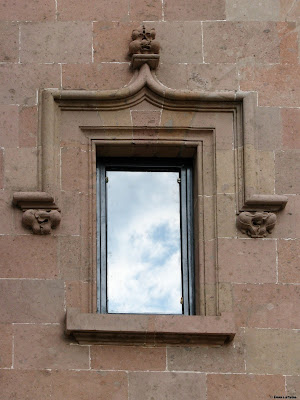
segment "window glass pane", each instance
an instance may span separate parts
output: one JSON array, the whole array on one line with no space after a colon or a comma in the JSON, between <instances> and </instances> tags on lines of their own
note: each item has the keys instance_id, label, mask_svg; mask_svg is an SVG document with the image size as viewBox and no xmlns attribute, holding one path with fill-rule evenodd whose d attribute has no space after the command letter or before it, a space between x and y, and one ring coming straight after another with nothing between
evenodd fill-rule
<instances>
[{"instance_id":1,"label":"window glass pane","mask_svg":"<svg viewBox=\"0 0 300 400\"><path fill-rule=\"evenodd\" d=\"M106 175L109 179L107 185L107 296L109 313L139 313L182 314L182 306L180 302L182 294L181 271L180 211L180 186L177 181L180 172L138 171L107 171Z\"/></svg>"}]
</instances>

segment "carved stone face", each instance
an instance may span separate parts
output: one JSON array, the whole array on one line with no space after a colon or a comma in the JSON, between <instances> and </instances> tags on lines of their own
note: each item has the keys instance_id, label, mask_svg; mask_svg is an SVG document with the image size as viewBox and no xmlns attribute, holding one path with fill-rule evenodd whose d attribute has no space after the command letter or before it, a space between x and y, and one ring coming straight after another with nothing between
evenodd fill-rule
<instances>
[{"instance_id":1,"label":"carved stone face","mask_svg":"<svg viewBox=\"0 0 300 400\"><path fill-rule=\"evenodd\" d=\"M132 32L132 41L129 46L129 49L131 54L158 53L159 51L159 45L158 43L155 39L156 34L154 28L150 29L146 29L144 25L143 27L136 29L135 28Z\"/></svg>"},{"instance_id":2,"label":"carved stone face","mask_svg":"<svg viewBox=\"0 0 300 400\"><path fill-rule=\"evenodd\" d=\"M275 226L276 222L276 215L272 213L268 212L257 212L253 213L249 212L242 212L238 217L237 222L237 226L241 231L242 233L246 234L251 237L255 238L266 237L267 233L271 233Z\"/></svg>"}]
</instances>

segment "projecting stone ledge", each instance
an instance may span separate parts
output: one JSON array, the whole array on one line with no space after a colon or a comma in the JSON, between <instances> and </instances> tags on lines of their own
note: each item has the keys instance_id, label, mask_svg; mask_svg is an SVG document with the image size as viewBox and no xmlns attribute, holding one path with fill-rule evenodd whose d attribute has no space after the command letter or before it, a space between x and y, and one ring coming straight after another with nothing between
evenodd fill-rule
<instances>
[{"instance_id":1,"label":"projecting stone ledge","mask_svg":"<svg viewBox=\"0 0 300 400\"><path fill-rule=\"evenodd\" d=\"M151 346L158 345L197 345L201 344L218 346L223 345L233 340L236 331L232 313L225 313L220 316L208 316L158 315L124 314L113 314L81 313L78 309L70 308L67 310L66 325L66 333L75 338L78 343L83 344L122 344L147 345Z\"/></svg>"}]
</instances>

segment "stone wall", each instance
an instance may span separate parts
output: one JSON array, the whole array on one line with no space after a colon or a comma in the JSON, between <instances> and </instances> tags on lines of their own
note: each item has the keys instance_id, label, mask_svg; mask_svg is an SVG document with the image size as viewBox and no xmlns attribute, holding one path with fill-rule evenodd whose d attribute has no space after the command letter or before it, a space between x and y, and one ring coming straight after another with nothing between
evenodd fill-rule
<instances>
[{"instance_id":1,"label":"stone wall","mask_svg":"<svg viewBox=\"0 0 300 400\"><path fill-rule=\"evenodd\" d=\"M296 0L97 0L2 0L0 6L0 29L2 38L0 46L0 205L1 211L0 234L0 399L142 400L214 400L267 399L271 396L300 396L299 334L300 324L300 216L300 96L299 33L300 2ZM233 342L222 347L189 347L80 346L64 336L66 306L78 306L78 286L87 284L81 273L86 257L80 250L83 226L73 224L78 209L70 207L70 196L76 196L78 206L82 200L79 188L75 195L68 191L59 205L65 213L62 223L64 229L47 236L36 236L21 226L21 211L12 207L12 196L15 191L38 191L37 143L39 106L38 89L46 88L102 90L120 88L130 81L132 74L127 53L132 29L140 25L143 20L149 28L155 27L161 46L161 57L157 75L162 84L174 88L213 91L258 91L258 108L256 125L258 132L256 146L260 151L259 167L267 179L260 183L269 193L286 194L289 200L285 210L278 214L278 222L273 233L265 239L251 239L235 231L228 237L219 237L220 311L234 311L238 332ZM70 157L69 164L76 156L76 149L70 149L62 158ZM67 186L73 184L69 176L63 176Z\"/></svg>"}]
</instances>

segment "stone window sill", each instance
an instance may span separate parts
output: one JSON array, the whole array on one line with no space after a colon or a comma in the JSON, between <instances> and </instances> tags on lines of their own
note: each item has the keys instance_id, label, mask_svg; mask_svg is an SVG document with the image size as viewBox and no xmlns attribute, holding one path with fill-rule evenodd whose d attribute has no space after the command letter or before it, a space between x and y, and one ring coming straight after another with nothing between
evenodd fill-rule
<instances>
[{"instance_id":1,"label":"stone window sill","mask_svg":"<svg viewBox=\"0 0 300 400\"><path fill-rule=\"evenodd\" d=\"M77 309L73 308L67 309L66 326L66 333L75 338L78 343L83 344L119 344L150 345L154 346L159 345L195 345L206 344L219 346L230 342L235 337L235 324L231 313L225 313L221 316L195 316L173 315L151 315L129 314L104 314L82 313Z\"/></svg>"}]
</instances>

